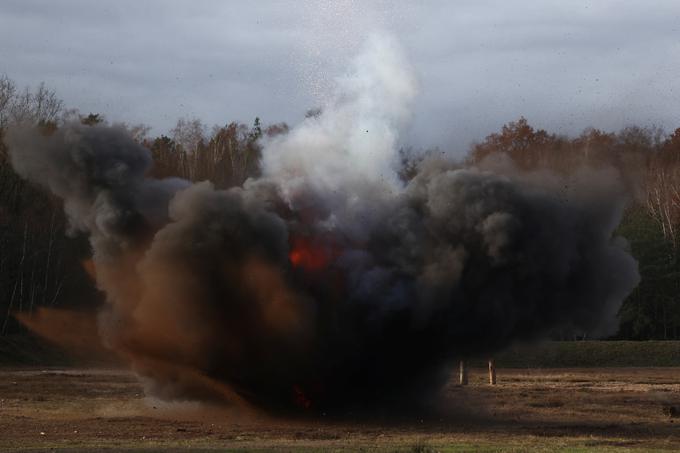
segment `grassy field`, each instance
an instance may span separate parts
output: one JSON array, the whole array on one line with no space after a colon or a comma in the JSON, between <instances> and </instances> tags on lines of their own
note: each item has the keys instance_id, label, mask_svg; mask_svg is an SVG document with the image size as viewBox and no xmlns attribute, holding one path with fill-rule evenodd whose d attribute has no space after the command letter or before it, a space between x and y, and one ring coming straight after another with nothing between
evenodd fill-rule
<instances>
[{"instance_id":1,"label":"grassy field","mask_svg":"<svg viewBox=\"0 0 680 453\"><path fill-rule=\"evenodd\" d=\"M497 364L502 367L527 368L592 367L680 367L680 341L566 341L562 342L546 342L536 345L518 346L508 349L496 357Z\"/></svg>"},{"instance_id":2,"label":"grassy field","mask_svg":"<svg viewBox=\"0 0 680 453\"><path fill-rule=\"evenodd\" d=\"M436 406L418 413L361 416L357 414L313 415L299 419L281 419L187 401L169 403L147 398L137 378L127 370L86 367L57 349L39 341L21 337L0 339L0 451L42 452L47 451L73 452L194 451L414 452L563 452L680 451L680 418L668 411L680 410L680 342L551 342L529 347L516 347L497 355L498 385L488 386L484 361L471 361L470 386L458 386L454 377L444 390Z\"/></svg>"},{"instance_id":3,"label":"grassy field","mask_svg":"<svg viewBox=\"0 0 680 453\"><path fill-rule=\"evenodd\" d=\"M271 418L263 414L246 414L238 408L217 407L188 401L167 403L145 397L140 382L128 371L94 369L0 370L0 451L15 452L69 451L76 452L112 451L116 452L182 450L194 451L415 452L563 452L679 451L680 447L679 419L671 418L664 409L674 405L680 406L680 382L677 368L564 368L536 370L501 369L497 386L486 385L484 369L471 369L470 385L461 388L452 381L443 391L436 407L406 414L386 414L367 416L358 414L312 415L294 419Z\"/></svg>"}]
</instances>

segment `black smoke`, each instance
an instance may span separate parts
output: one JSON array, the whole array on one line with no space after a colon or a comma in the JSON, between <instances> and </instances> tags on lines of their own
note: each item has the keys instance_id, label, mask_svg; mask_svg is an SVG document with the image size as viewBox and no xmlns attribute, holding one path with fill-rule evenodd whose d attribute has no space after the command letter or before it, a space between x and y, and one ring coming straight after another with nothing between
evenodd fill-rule
<instances>
[{"instance_id":1,"label":"black smoke","mask_svg":"<svg viewBox=\"0 0 680 453\"><path fill-rule=\"evenodd\" d=\"M67 124L48 136L33 128L13 128L6 137L15 171L62 198L73 231L89 234L99 285L109 300L98 321L103 342L128 360L150 383L150 391L165 397L200 395L202 382L185 378L182 369L218 382L238 398L274 411L297 407L325 408L420 398L439 389L452 362L462 357L491 354L516 341L538 339L561 327L612 333L617 309L639 280L636 263L627 251L625 241L613 235L624 209L625 195L615 173L585 171L567 181L547 173L525 174L460 167L438 159L424 162L414 179L397 190L376 194L370 182L332 196L308 180L296 181L294 196L279 175L268 175L231 190L216 190L211 184L148 178L151 155L120 128Z\"/></svg>"}]
</instances>

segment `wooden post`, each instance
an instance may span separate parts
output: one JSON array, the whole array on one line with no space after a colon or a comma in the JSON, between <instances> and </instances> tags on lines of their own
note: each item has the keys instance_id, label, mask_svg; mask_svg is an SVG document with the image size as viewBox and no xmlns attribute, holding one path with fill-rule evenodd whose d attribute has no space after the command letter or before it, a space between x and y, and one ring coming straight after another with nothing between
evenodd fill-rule
<instances>
[{"instance_id":1,"label":"wooden post","mask_svg":"<svg viewBox=\"0 0 680 453\"><path fill-rule=\"evenodd\" d=\"M488 360L489 380L489 384L492 385L496 385L496 372L495 363L493 358L492 358Z\"/></svg>"},{"instance_id":2,"label":"wooden post","mask_svg":"<svg viewBox=\"0 0 680 453\"><path fill-rule=\"evenodd\" d=\"M468 376L467 369L463 360L461 360L459 366L459 384L462 385L468 385Z\"/></svg>"}]
</instances>

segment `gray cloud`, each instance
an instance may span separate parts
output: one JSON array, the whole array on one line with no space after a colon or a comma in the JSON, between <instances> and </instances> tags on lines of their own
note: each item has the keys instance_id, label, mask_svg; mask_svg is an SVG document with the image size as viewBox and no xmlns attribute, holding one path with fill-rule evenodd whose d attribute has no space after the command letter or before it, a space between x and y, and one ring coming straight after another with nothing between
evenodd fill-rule
<instances>
[{"instance_id":1,"label":"gray cloud","mask_svg":"<svg viewBox=\"0 0 680 453\"><path fill-rule=\"evenodd\" d=\"M613 130L630 123L659 124L671 130L677 126L678 91L674 85L680 65L680 47L676 38L680 24L680 3L660 0L651 7L643 2L605 1L424 2L418 5L393 5L385 1L247 2L123 1L92 4L82 0L56 2L7 0L0 4L0 69L21 84L36 84L42 80L59 92L69 106L106 114L109 119L151 124L156 134L167 131L181 115L198 116L209 124L238 120L250 122L257 114L267 121L297 122L305 110L321 103L335 76L344 72L346 63L373 28L387 29L397 36L419 74L421 89L411 127L404 132L406 141L459 149L523 114L534 124L564 133L575 133L589 125Z\"/></svg>"}]
</instances>

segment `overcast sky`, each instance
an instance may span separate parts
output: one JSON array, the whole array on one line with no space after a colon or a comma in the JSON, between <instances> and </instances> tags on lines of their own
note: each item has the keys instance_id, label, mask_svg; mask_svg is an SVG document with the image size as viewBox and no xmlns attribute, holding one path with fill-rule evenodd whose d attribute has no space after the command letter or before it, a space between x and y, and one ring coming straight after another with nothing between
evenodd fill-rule
<instances>
[{"instance_id":1,"label":"overcast sky","mask_svg":"<svg viewBox=\"0 0 680 453\"><path fill-rule=\"evenodd\" d=\"M613 130L629 124L658 124L671 131L680 125L680 1L577 1L422 1L418 2L356 1L177 1L1 0L0 5L0 70L20 85L35 85L44 80L70 106L85 112L101 112L110 120L150 124L155 134L167 132L179 117L200 117L208 126L238 120L250 123L258 115L267 123L285 121L295 125L309 108L322 104L335 76L342 74L368 34L377 30L391 32L399 39L416 71L421 87L411 126L403 132L405 140L419 146L437 146L458 151L523 114L534 125L570 135L590 126Z\"/></svg>"}]
</instances>

